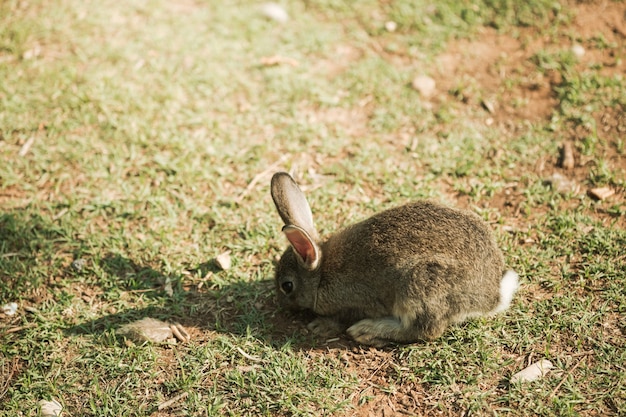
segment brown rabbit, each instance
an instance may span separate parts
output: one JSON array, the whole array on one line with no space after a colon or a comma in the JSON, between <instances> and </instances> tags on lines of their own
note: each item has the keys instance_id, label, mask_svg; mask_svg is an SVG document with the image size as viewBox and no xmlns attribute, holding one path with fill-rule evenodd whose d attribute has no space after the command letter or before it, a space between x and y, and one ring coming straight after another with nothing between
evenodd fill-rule
<instances>
[{"instance_id":1,"label":"brown rabbit","mask_svg":"<svg viewBox=\"0 0 626 417\"><path fill-rule=\"evenodd\" d=\"M426 201L420 201L384 211L335 233L325 241L320 241L307 199L289 174L280 172L273 175L270 194L285 225L282 230L291 244L281 257L276 270L276 284L279 301L286 308L311 310L319 317L308 326L317 334L328 336L345 331L360 344L383 346L391 342L407 343L438 338L450 324L462 322L467 318L493 314L505 310L509 305L518 286L518 274L505 268L503 257L487 224L476 214Z\"/></svg>"}]
</instances>

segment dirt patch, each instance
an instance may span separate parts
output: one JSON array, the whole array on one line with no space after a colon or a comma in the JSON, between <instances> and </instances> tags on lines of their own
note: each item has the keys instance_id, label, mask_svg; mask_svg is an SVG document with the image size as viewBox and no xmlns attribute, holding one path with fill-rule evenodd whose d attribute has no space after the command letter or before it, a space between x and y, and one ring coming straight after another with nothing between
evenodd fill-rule
<instances>
[{"instance_id":1,"label":"dirt patch","mask_svg":"<svg viewBox=\"0 0 626 417\"><path fill-rule=\"evenodd\" d=\"M476 39L461 39L450 43L446 51L437 58L438 72L437 83L442 89L454 95L465 103L485 107L496 121L503 123L509 122L513 119L537 120L546 118L553 110L557 101L553 96L550 80L540 77L522 79L518 84L508 85L507 81L529 71L524 71L533 65L528 60L543 44L541 39L524 46L520 38L514 38L508 35L498 33L495 29L485 28Z\"/></svg>"},{"instance_id":2,"label":"dirt patch","mask_svg":"<svg viewBox=\"0 0 626 417\"><path fill-rule=\"evenodd\" d=\"M571 28L582 38L593 38L603 36L608 42L623 42L626 38L626 17L623 3L603 0L598 1L580 2L576 7L576 14Z\"/></svg>"}]
</instances>

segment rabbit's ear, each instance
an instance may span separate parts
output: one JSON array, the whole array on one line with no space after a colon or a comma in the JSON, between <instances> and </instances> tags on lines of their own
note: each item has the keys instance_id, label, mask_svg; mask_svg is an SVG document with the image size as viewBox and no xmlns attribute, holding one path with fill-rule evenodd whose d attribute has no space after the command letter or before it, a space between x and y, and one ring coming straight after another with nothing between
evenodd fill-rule
<instances>
[{"instance_id":1,"label":"rabbit's ear","mask_svg":"<svg viewBox=\"0 0 626 417\"><path fill-rule=\"evenodd\" d=\"M319 266L320 256L320 250L317 244L305 230L297 226L292 225L288 225L282 228L285 235L291 244L297 256L299 262L301 266L310 271L314 270Z\"/></svg>"},{"instance_id":2,"label":"rabbit's ear","mask_svg":"<svg viewBox=\"0 0 626 417\"><path fill-rule=\"evenodd\" d=\"M318 238L313 222L311 210L306 198L296 183L290 175L284 172L278 172L273 175L271 182L271 194L277 210L285 225L286 226L296 226L305 231L308 236L314 240Z\"/></svg>"}]
</instances>

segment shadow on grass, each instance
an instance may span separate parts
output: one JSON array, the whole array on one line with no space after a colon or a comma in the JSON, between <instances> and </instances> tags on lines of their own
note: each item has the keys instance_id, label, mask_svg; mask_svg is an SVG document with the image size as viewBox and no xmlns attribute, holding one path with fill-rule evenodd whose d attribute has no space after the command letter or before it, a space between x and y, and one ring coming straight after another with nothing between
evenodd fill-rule
<instances>
[{"instance_id":1,"label":"shadow on grass","mask_svg":"<svg viewBox=\"0 0 626 417\"><path fill-rule=\"evenodd\" d=\"M0 297L7 301L21 301L36 308L42 300L55 298L59 293L68 292L77 298L85 295L82 291L99 288L96 300L115 307L117 311L106 313L106 308L98 312L99 318L80 322L64 329L66 334L102 334L113 331L126 324L146 317L150 317L172 323L176 322L191 329L196 329L202 338L225 334L241 337L253 337L266 344L279 347L289 343L292 347L305 349L325 343L307 334L306 325L313 317L305 313L297 314L279 309L275 299L273 280L227 282L217 279L205 283L203 288L183 288L180 278L172 276L117 253L106 253L107 248L101 248L93 242L76 237L72 226L49 220L33 212L0 213ZM219 276L223 273L212 260L188 269L193 276ZM143 298L150 305L144 308L133 308L132 301L125 303L118 302L123 293Z\"/></svg>"},{"instance_id":2,"label":"shadow on grass","mask_svg":"<svg viewBox=\"0 0 626 417\"><path fill-rule=\"evenodd\" d=\"M0 214L0 298L7 301L17 301L21 299L32 290L42 285L50 274L46 273L52 268L57 268L62 261L58 253L75 251L78 246L73 240L70 232L62 227L50 223L37 214L26 214L20 211Z\"/></svg>"},{"instance_id":3,"label":"shadow on grass","mask_svg":"<svg viewBox=\"0 0 626 417\"><path fill-rule=\"evenodd\" d=\"M126 308L98 318L82 322L65 329L68 334L102 334L109 331L115 331L126 324L148 317L171 323L179 323L189 330L199 330L202 338L210 338L220 334L227 334L240 337L252 337L268 345L278 347L288 344L296 348L306 349L317 345L306 333L306 324L312 317L305 313L296 314L279 309L275 299L273 281L241 281L213 286L206 290L193 288L184 290L176 279L150 267L143 266L128 258L116 254L107 256L100 261L101 269L122 288L126 291L154 299L155 305L143 308ZM219 275L220 271L212 260L190 269L191 274L199 273L204 277L208 272ZM173 293L169 297L162 288L167 281L171 283Z\"/></svg>"}]
</instances>

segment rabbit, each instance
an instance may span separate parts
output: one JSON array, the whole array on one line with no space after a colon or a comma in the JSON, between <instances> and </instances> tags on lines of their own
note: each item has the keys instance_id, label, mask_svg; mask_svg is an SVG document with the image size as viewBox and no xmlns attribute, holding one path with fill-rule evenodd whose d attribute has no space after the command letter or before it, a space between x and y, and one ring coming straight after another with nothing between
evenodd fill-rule
<instances>
[{"instance_id":1,"label":"rabbit","mask_svg":"<svg viewBox=\"0 0 626 417\"><path fill-rule=\"evenodd\" d=\"M312 311L318 317L308 326L317 336L336 336L344 331L359 344L381 347L391 343L409 343L434 340L441 336L449 325L474 317L490 315L507 310L518 287L518 274L505 268L503 256L488 225L477 214L428 201L418 201L384 211L358 223L346 227L322 241L314 225L311 209L305 196L291 176L284 172L276 172L271 179L271 195L284 226L282 230L290 244L277 263L275 281L279 305L289 309Z\"/></svg>"}]
</instances>

